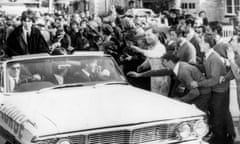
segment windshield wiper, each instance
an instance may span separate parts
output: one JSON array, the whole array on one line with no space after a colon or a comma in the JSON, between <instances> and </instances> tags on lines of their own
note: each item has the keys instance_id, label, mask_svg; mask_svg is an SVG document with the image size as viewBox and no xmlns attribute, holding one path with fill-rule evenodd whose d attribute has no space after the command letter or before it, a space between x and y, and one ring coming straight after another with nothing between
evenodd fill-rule
<instances>
[{"instance_id":1,"label":"windshield wiper","mask_svg":"<svg viewBox=\"0 0 240 144\"><path fill-rule=\"evenodd\" d=\"M89 84L83 83L74 83L72 84L68 84L58 85L46 88L40 89L39 92L45 91L45 90L60 89L65 88L76 87L80 87L88 85Z\"/></svg>"},{"instance_id":2,"label":"windshield wiper","mask_svg":"<svg viewBox=\"0 0 240 144\"><path fill-rule=\"evenodd\" d=\"M124 85L128 85L130 84L124 81L110 81L108 82L102 82L95 85L119 85L117 84Z\"/></svg>"}]
</instances>

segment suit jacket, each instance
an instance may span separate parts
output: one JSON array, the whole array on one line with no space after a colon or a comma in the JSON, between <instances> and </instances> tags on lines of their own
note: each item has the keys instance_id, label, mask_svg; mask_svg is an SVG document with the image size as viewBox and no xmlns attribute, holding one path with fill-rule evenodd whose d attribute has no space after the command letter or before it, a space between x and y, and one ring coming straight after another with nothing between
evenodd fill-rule
<instances>
[{"instance_id":1,"label":"suit jacket","mask_svg":"<svg viewBox=\"0 0 240 144\"><path fill-rule=\"evenodd\" d=\"M216 55L218 54L214 52L212 53L211 53L209 57L204 61L204 65L206 73L206 77L207 79L200 82L199 81L199 86L202 87L211 87L211 90L215 92L226 92L228 89L228 85L229 83L227 82L219 84L220 75L221 76L225 76L227 73L226 67L222 61L221 62L220 56Z\"/></svg>"},{"instance_id":2,"label":"suit jacket","mask_svg":"<svg viewBox=\"0 0 240 144\"><path fill-rule=\"evenodd\" d=\"M47 44L40 31L36 28L32 27L30 37L29 43L27 43L24 37L22 26L22 25L14 29L14 30L9 36L7 40L7 44L6 53L9 57L14 56L28 54L45 53L49 51L48 45Z\"/></svg>"},{"instance_id":3,"label":"suit jacket","mask_svg":"<svg viewBox=\"0 0 240 144\"><path fill-rule=\"evenodd\" d=\"M225 58L227 58L227 50L229 46L229 44L224 42L220 42L216 44L213 48L219 55Z\"/></svg>"},{"instance_id":4,"label":"suit jacket","mask_svg":"<svg viewBox=\"0 0 240 144\"><path fill-rule=\"evenodd\" d=\"M176 51L176 55L179 57L180 61L183 61L192 63L196 63L196 50L194 46L188 41L184 41L186 42L182 42L184 43L178 47Z\"/></svg>"},{"instance_id":5,"label":"suit jacket","mask_svg":"<svg viewBox=\"0 0 240 144\"><path fill-rule=\"evenodd\" d=\"M186 102L190 102L197 98L199 96L203 94L207 94L210 93L210 88L192 88L191 86L191 82L194 81L200 82L204 80L205 80L205 78L201 71L196 67L185 62L179 62L179 70L177 75L177 79L187 88L188 92L186 95L181 98L182 100Z\"/></svg>"}]
</instances>

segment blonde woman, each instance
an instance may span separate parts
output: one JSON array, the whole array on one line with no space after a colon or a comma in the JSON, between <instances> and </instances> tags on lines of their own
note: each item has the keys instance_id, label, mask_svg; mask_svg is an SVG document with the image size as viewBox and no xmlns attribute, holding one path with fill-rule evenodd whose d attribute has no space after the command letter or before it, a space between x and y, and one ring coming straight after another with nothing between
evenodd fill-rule
<instances>
[{"instance_id":1,"label":"blonde woman","mask_svg":"<svg viewBox=\"0 0 240 144\"><path fill-rule=\"evenodd\" d=\"M157 70L162 69L164 68L161 61L161 57L166 53L166 49L164 45L158 40L158 36L155 34L151 28L150 28L145 31L145 37L146 41L149 46L148 49L143 49L135 46L131 46L131 48L147 57L147 60L137 68L140 72L140 69L145 69L145 68L150 66L151 70ZM169 81L167 76L163 77L151 77L151 91L159 94L167 96L169 87Z\"/></svg>"}]
</instances>

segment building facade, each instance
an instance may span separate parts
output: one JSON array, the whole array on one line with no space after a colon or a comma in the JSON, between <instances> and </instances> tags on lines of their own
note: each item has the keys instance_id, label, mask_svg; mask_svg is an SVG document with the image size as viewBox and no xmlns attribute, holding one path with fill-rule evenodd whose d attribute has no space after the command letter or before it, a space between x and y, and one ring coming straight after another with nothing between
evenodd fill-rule
<instances>
[{"instance_id":1,"label":"building facade","mask_svg":"<svg viewBox=\"0 0 240 144\"><path fill-rule=\"evenodd\" d=\"M210 21L221 21L226 22L237 14L240 10L240 0L143 0L143 7L151 8L152 9L156 11L161 11L169 9L174 8L180 9L186 13L196 15L202 10L206 11Z\"/></svg>"},{"instance_id":2,"label":"building facade","mask_svg":"<svg viewBox=\"0 0 240 144\"><path fill-rule=\"evenodd\" d=\"M1 11L9 15L19 15L25 10L30 8L32 9L39 8L41 4L41 1L39 0L0 0L0 11Z\"/></svg>"}]
</instances>

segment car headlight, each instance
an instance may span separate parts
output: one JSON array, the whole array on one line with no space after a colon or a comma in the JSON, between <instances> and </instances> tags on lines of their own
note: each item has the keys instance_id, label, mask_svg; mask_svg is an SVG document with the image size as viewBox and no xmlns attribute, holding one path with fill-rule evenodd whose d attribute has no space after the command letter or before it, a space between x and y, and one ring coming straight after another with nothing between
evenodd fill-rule
<instances>
[{"instance_id":1,"label":"car headlight","mask_svg":"<svg viewBox=\"0 0 240 144\"><path fill-rule=\"evenodd\" d=\"M184 140L185 140L191 137L192 135L192 130L190 125L186 123L181 123L183 124L178 125L176 129L176 133L179 138L179 139Z\"/></svg>"},{"instance_id":2,"label":"car headlight","mask_svg":"<svg viewBox=\"0 0 240 144\"><path fill-rule=\"evenodd\" d=\"M206 136L209 131L209 130L208 126L204 120L200 120L196 122L195 122L193 126L193 130L194 130L196 136L198 137L202 137Z\"/></svg>"},{"instance_id":3,"label":"car headlight","mask_svg":"<svg viewBox=\"0 0 240 144\"><path fill-rule=\"evenodd\" d=\"M55 144L71 144L71 141L67 139L61 139Z\"/></svg>"}]
</instances>

